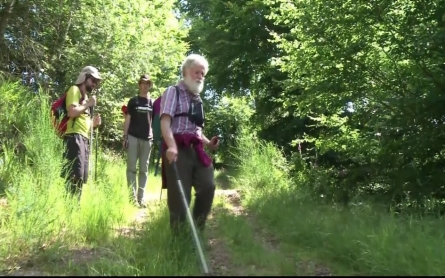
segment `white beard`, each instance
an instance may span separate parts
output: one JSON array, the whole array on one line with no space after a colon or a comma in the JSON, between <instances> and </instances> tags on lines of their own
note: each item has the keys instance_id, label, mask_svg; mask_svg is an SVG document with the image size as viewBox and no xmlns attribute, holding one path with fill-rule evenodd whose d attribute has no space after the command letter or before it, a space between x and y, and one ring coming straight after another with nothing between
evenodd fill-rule
<instances>
[{"instance_id":1,"label":"white beard","mask_svg":"<svg viewBox=\"0 0 445 278\"><path fill-rule=\"evenodd\" d=\"M183 78L186 85L190 92L196 95L200 94L202 91L204 86L204 82L200 81L191 80L189 77Z\"/></svg>"}]
</instances>

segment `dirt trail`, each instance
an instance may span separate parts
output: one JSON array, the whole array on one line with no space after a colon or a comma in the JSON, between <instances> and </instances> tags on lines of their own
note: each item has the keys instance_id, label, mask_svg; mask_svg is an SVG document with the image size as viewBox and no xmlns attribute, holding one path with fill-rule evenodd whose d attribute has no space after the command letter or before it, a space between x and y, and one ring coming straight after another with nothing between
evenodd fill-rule
<instances>
[{"instance_id":1,"label":"dirt trail","mask_svg":"<svg viewBox=\"0 0 445 278\"><path fill-rule=\"evenodd\" d=\"M217 225L222 223L216 223L216 221L212 221L216 213L227 213L228 212L238 217L243 217L246 221L250 221L251 217L242 205L240 191L236 190L219 190L216 195L223 197L223 203L230 205L222 208L214 208L209 220L209 242L211 247L208 251L211 259L213 274L219 276L244 276L249 275L246 268L251 267L259 270L258 275L262 276L268 271L261 269L261 265L253 265L247 266L237 265L231 256L229 247L223 238L219 237L217 231ZM263 246L264 250L268 250L268 252L276 252L275 246L269 243L269 241L265 238L260 238L258 233L255 233L255 240ZM273 275L273 273L268 273L269 275Z\"/></svg>"},{"instance_id":2,"label":"dirt trail","mask_svg":"<svg viewBox=\"0 0 445 278\"><path fill-rule=\"evenodd\" d=\"M255 216L242 206L241 197L241 192L236 190L219 190L218 195L223 197L225 202L230 204L230 213L239 217L243 217L248 225L253 231L255 241L260 243L266 253L279 253L279 242L272 234L268 233L256 223ZM217 237L215 231L217 223L211 220L209 224L210 235L209 242L212 247L209 251L214 275L242 276L247 275L246 270L246 266L237 266L231 258L229 248L223 239ZM287 260L291 261L296 261L295 266L296 275L327 276L332 276L331 271L326 267L312 261L299 261L295 258L288 257ZM257 275L277 275L259 265L254 267L259 270ZM212 214L219 213L214 208Z\"/></svg>"},{"instance_id":3,"label":"dirt trail","mask_svg":"<svg viewBox=\"0 0 445 278\"><path fill-rule=\"evenodd\" d=\"M106 256L112 256L111 251L101 248L93 248L85 246L73 246L57 255L57 258L50 262L68 266L68 265L80 267L86 267L88 263L96 259L102 258ZM32 259L28 259L21 259L14 266L0 272L0 276L63 276L67 274L52 274L44 270L45 268L40 266L39 258ZM129 225L115 228L116 236L127 236L132 238L136 237L141 230L143 225L148 219L150 213L150 209L138 209L135 213L132 221ZM47 246L42 246L41 250L44 251ZM44 264L49 262L42 262Z\"/></svg>"},{"instance_id":4,"label":"dirt trail","mask_svg":"<svg viewBox=\"0 0 445 278\"><path fill-rule=\"evenodd\" d=\"M242 266L236 264L231 255L231 250L225 239L220 237L218 233L218 229L221 224L217 222L215 215L221 212L221 208L214 208L209 218L208 226L206 234L206 238L203 244L209 257L209 264L214 275L219 276L240 276L248 275L246 268L252 266ZM255 240L262 245L264 250L269 253L279 253L279 242L272 236L259 227L255 221L254 216L249 213L241 204L241 196L238 190L216 190L215 198L222 197L225 203L231 204L229 213L244 218L246 222L253 231ZM134 219L131 224L126 226L115 229L117 236L137 237L143 226L154 212L154 208L161 202L166 202L165 196L159 201L159 194L151 194L146 197L147 205L148 209L138 209L134 215ZM58 261L63 264L85 265L89 262L104 255L103 250L80 247L77 249L68 250ZM296 274L306 273L313 276L330 276L331 272L326 268L313 262L302 261L296 263ZM50 276L50 274L42 270L35 264L25 264L0 275L1 276ZM266 274L270 275L274 274L258 265L254 266L258 271L258 275ZM295 258L289 258L289 260L295 260Z\"/></svg>"},{"instance_id":5,"label":"dirt trail","mask_svg":"<svg viewBox=\"0 0 445 278\"><path fill-rule=\"evenodd\" d=\"M215 215L219 210L214 208L211 213L209 217L207 232L207 242L208 246L207 250L210 260L210 265L213 275L220 276L236 276L243 275L243 271L239 267L235 265L231 257L229 248L225 240L218 235L217 231L219 223L215 222ZM216 190L215 197L220 196L224 198L224 201L226 201L239 193L235 190ZM234 209L241 208L238 207Z\"/></svg>"},{"instance_id":6,"label":"dirt trail","mask_svg":"<svg viewBox=\"0 0 445 278\"><path fill-rule=\"evenodd\" d=\"M40 262L40 258L28 259L21 259L19 263L9 269L3 271L0 276L65 276L68 274L53 274L45 270L44 265L50 263L56 264L60 266L64 265L65 266L71 265L82 266L87 266L88 263L97 258L104 256L107 252L107 250L102 250L99 248L94 249L92 248L81 246L73 247L59 254L52 259L49 259L49 261Z\"/></svg>"},{"instance_id":7,"label":"dirt trail","mask_svg":"<svg viewBox=\"0 0 445 278\"><path fill-rule=\"evenodd\" d=\"M148 220L150 213L149 208L141 208L136 211L133 218L132 222L128 225L122 226L118 228L115 228L116 234L116 236L126 236L131 238L135 238L142 230L143 228L143 224Z\"/></svg>"}]
</instances>

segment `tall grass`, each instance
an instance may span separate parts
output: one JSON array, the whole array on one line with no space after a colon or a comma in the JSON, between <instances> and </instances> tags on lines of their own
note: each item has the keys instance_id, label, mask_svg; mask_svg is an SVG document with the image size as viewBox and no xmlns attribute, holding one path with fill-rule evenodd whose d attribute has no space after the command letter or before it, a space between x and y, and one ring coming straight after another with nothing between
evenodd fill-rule
<instances>
[{"instance_id":1,"label":"tall grass","mask_svg":"<svg viewBox=\"0 0 445 278\"><path fill-rule=\"evenodd\" d=\"M251 192L275 190L280 190L289 186L290 182L288 172L289 166L286 160L282 154L273 144L257 139L254 133L252 133L247 129L242 129L237 140L236 154L234 155L237 159L235 164L239 174L233 181L241 188L246 189L246 192Z\"/></svg>"},{"instance_id":2,"label":"tall grass","mask_svg":"<svg viewBox=\"0 0 445 278\"><path fill-rule=\"evenodd\" d=\"M17 128L20 132L12 137L2 136L2 163L0 167L0 177L5 193L0 192L0 267L0 273L17 265L23 266L25 262L30 261L44 273L57 274L102 275L197 275L199 271L191 244L179 245L172 245L168 226L169 224L164 191L164 200L149 205L147 222L140 227L133 225L137 209L130 203L130 191L126 185L125 168L125 159L101 148L92 150L90 163L95 163L96 151L98 160L92 168L97 172L97 180L94 174L89 176L89 182L84 186L80 203L68 195L64 186L64 180L60 177L62 162L62 140L56 136L50 122L50 103L43 97L29 93L19 85L9 83L4 86L0 84L0 94L20 93L24 98L16 98L16 106L23 107L23 102L27 102L27 109L16 109L16 117L21 120ZM155 193L157 197L161 186L159 177L153 178L153 164L149 170L149 177L145 196ZM5 119L0 114L0 121L11 124L15 120L12 116ZM131 230L130 234L121 234L121 230ZM22 146L20 151L15 153L18 145ZM5 195L7 204L3 205Z\"/></svg>"},{"instance_id":3,"label":"tall grass","mask_svg":"<svg viewBox=\"0 0 445 278\"><path fill-rule=\"evenodd\" d=\"M441 262L445 261L445 219L396 216L380 209L371 203L358 205L346 209L313 201L310 194L304 194L308 189L318 187L307 182L323 181L323 179L314 179L311 172L303 169L294 177L291 176L279 150L271 144L254 139L248 134L238 139L239 171L241 177L238 178L239 186L244 187L247 193L244 203L251 212L256 215L257 221L278 238L283 252L287 252L297 261L307 257L326 265L338 274L371 275L442 275L445 271L445 265Z\"/></svg>"},{"instance_id":4,"label":"tall grass","mask_svg":"<svg viewBox=\"0 0 445 278\"><path fill-rule=\"evenodd\" d=\"M124 175L120 174L125 168L122 159L104 158L104 154L100 149L97 163L98 179L94 181L94 176L90 176L89 181L84 187L80 205L66 194L63 180L60 176L61 171L63 146L61 139L57 137L50 123L50 104L45 98L29 94L26 101L30 103L27 108L16 111L18 118L26 120L20 133L20 140L24 146L18 155L12 155L17 141L11 140L3 145L3 164L0 169L1 176L6 192L7 204L5 208L0 207L2 219L0 229L0 258L12 258L16 256L32 255L42 249L42 246L56 246L56 243L75 244L102 242L110 238L113 232L112 227L127 222L133 210L128 200L129 193L125 184ZM17 91L24 90L15 84ZM6 88L10 90L12 85L8 84ZM5 86L0 86L1 91ZM94 164L94 155L92 160Z\"/></svg>"},{"instance_id":5,"label":"tall grass","mask_svg":"<svg viewBox=\"0 0 445 278\"><path fill-rule=\"evenodd\" d=\"M125 160L99 148L97 166L97 180L90 176L90 182L85 185L80 204L66 195L63 180L60 176L62 161L62 141L54 134L49 117L49 102L42 97L30 94L25 97L15 99L18 103L13 110L15 115L0 116L2 147L0 169L0 185L6 192L7 204L0 203L0 264L0 270L26 257L46 256L46 264L56 260L52 271L56 274L103 275L195 275L199 273L196 255L190 242L182 246L172 245L168 231L168 217L165 200L152 204L146 212L150 213L149 220L132 236L116 236L115 228L125 225L133 218L135 210L129 203L129 192L125 179ZM445 254L442 250L445 244L444 219L397 216L383 211L371 203L352 206L349 210L317 202L305 193L323 182L324 178L313 178L318 173L302 167L296 175L289 172L290 166L278 149L272 144L259 140L247 130L243 130L238 140L235 157L239 158L237 173L234 184L243 190L243 203L256 219L257 223L273 234L280 244L280 254L276 256L263 248L255 240L255 233L243 219L227 214L215 215L221 235L232 240L232 251L237 252L241 267L260 262L265 264L272 261L273 269L263 272L269 274L279 273L292 274L294 264L280 263L291 256L296 262L307 258L329 267L336 274L379 275L442 275L445 271ZM102 253L97 257L87 259L81 266L77 263L61 263L62 253L79 245L99 248ZM19 95L25 96L26 91L15 85L0 85L0 94L10 94L16 90ZM160 179L149 176L148 190L159 193ZM8 130L12 125L15 132L11 137ZM94 149L91 162L95 162ZM246 271L254 275L257 270Z\"/></svg>"}]
</instances>

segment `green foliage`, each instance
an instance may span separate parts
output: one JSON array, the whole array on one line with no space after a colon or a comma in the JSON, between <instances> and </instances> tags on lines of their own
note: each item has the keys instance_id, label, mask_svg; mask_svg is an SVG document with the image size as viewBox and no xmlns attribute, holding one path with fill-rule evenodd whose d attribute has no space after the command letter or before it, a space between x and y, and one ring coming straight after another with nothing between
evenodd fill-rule
<instances>
[{"instance_id":1,"label":"green foliage","mask_svg":"<svg viewBox=\"0 0 445 278\"><path fill-rule=\"evenodd\" d=\"M103 148L93 149L90 163L96 163L95 155L97 151L97 164L92 167L97 173L97 181L91 174L88 183L84 185L80 203L66 195L63 178L60 178L63 146L62 141L56 136L50 122L49 100L36 96L17 99L15 105L21 107L21 101L32 101L31 109L14 109L16 118L25 119L20 131L23 148L18 150L18 155L13 155L15 145L9 141L2 145L2 157L3 162L0 166L0 181L4 181L6 193L0 191L0 272L4 272L16 267L26 271L23 261L38 266L37 274L49 269L56 273L71 273L75 275L195 275L199 273L196 263L196 254L190 251L192 247L189 241L183 246L177 243L171 248L166 248L171 240L168 230L168 215L165 206L152 206L155 217L151 217L147 226L141 229L143 233L137 240L126 235L127 230L137 230L132 224L136 210L130 202L130 189L126 186L125 169L125 159ZM160 179L150 175L145 197L152 191L159 197ZM10 90L32 94L18 85L5 82L0 85L0 92L6 92ZM99 247L90 251L91 247Z\"/></svg>"},{"instance_id":2,"label":"green foliage","mask_svg":"<svg viewBox=\"0 0 445 278\"><path fill-rule=\"evenodd\" d=\"M208 87L215 91L215 102L220 101L223 96L246 96L252 100L255 111L250 120L251 124L258 126L260 137L274 142L280 145L288 157L295 148L288 143L295 138L296 133L302 135L306 129L304 119L295 113L295 108L292 101L294 94L299 94L298 90L289 91L294 82L288 79L287 73L280 72L278 68L271 64L272 59L280 54L276 44L272 40L271 32L286 33L290 28L286 26L273 24L273 21L267 18L271 8L264 2L247 0L238 2L193 0L179 3L184 15L191 23L188 39L194 52L202 53L210 60L211 69L206 79Z\"/></svg>"},{"instance_id":3,"label":"green foliage","mask_svg":"<svg viewBox=\"0 0 445 278\"><path fill-rule=\"evenodd\" d=\"M245 98L223 97L219 102L205 107L208 112L206 114L206 119L205 134L210 137L216 135L220 135L220 146L218 150L217 159L226 162L234 161L231 155L231 151L236 147L236 138L241 135L241 130L251 129L250 119L254 111L251 106L249 99ZM207 104L211 104L208 101Z\"/></svg>"},{"instance_id":4,"label":"green foliage","mask_svg":"<svg viewBox=\"0 0 445 278\"><path fill-rule=\"evenodd\" d=\"M27 129L29 125L29 118L35 116L32 112L39 108L40 104L40 100L38 96L33 94L18 83L2 80L0 87L0 93L2 100L0 103L0 108L2 112L0 119L0 165L0 195L19 171L18 163L23 160L23 152L25 149L23 142L23 134Z\"/></svg>"},{"instance_id":5,"label":"green foliage","mask_svg":"<svg viewBox=\"0 0 445 278\"><path fill-rule=\"evenodd\" d=\"M443 219L430 218L402 217L387 213L382 207L365 204L359 204L347 210L338 207L328 206L312 199L306 199L303 193L294 189L276 190L269 190L259 189L249 194L250 198L246 202L246 207L256 215L259 225L268 227L269 231L280 244L283 253L296 257L300 263L303 257L329 268L333 274L351 276L364 275L437 275L444 271L440 258L444 256L443 252L438 250L438 246L443 246Z\"/></svg>"},{"instance_id":6,"label":"green foliage","mask_svg":"<svg viewBox=\"0 0 445 278\"><path fill-rule=\"evenodd\" d=\"M320 2L275 0L234 2L193 0L182 3L181 8L192 23L188 38L194 51L203 53L214 63L209 76L209 86L217 91L218 98L231 95L248 96L254 99L255 112L251 119L257 126L258 135L281 146L288 158L294 157L299 143L303 160L313 166L322 166L316 172L324 172L328 181L322 188L312 188L315 192L330 192L327 197L348 204L357 194L377 196L384 202L400 203L408 194L411 205L423 203L427 199L442 200L445 196L440 176L444 169L442 140L443 134L443 110L440 104L444 100L445 74L443 1L430 2L422 1L414 3L405 0L376 2L333 2L328 4Z\"/></svg>"},{"instance_id":7,"label":"green foliage","mask_svg":"<svg viewBox=\"0 0 445 278\"><path fill-rule=\"evenodd\" d=\"M275 60L279 67L300 81L299 85L305 92L295 101L300 114L314 114L317 124L325 130L315 138L317 146L322 153L330 149L336 151L362 165L375 168L374 181L380 180L392 195L410 192L415 194L415 199L435 193L443 183L436 178L442 167L441 155L443 148L436 143L442 128L439 124L444 113L436 106L445 96L440 88L444 86L443 71L438 67L445 62L443 52L434 47L441 42L439 26L442 22L435 15L439 8L438 3L424 1L414 4L408 1L384 2L376 4L361 2L318 5L303 1L292 3L281 1L270 1L275 7L270 18L279 23L294 25L289 37L275 33L276 41L285 55ZM354 101L355 110L350 117L341 119L342 109L347 101ZM348 186L353 190L361 183L352 184ZM381 133L381 141L374 134ZM418 180L422 180L420 188Z\"/></svg>"},{"instance_id":8,"label":"green foliage","mask_svg":"<svg viewBox=\"0 0 445 278\"><path fill-rule=\"evenodd\" d=\"M237 170L241 174L236 181L239 186L249 192L261 189L279 190L290 185L289 172L290 166L282 154L277 147L270 143L259 140L256 134L246 129L241 129L236 140L236 151L233 155L236 159Z\"/></svg>"},{"instance_id":9,"label":"green foliage","mask_svg":"<svg viewBox=\"0 0 445 278\"><path fill-rule=\"evenodd\" d=\"M6 80L0 80L0 93L2 101L0 103L0 108L2 112L2 116L0 119L0 137L4 144L6 140L12 140L15 136L19 136L21 131L25 130L27 123L27 114L23 114L22 111L31 111L36 108L36 102L38 98L18 83L10 82Z\"/></svg>"},{"instance_id":10,"label":"green foliage","mask_svg":"<svg viewBox=\"0 0 445 278\"><path fill-rule=\"evenodd\" d=\"M97 167L98 171L98 180L94 182L92 176L89 183L85 185L80 207L75 205L76 201L65 195L64 181L60 176L61 171L63 143L56 135L50 122L50 113L48 101L42 98L40 102L37 95L34 100L33 109L21 109L16 111L16 117L26 119L26 124L21 132L22 136L23 148L18 150L18 155L14 156L8 155L14 151L10 144L5 145L4 154L6 164L0 166L0 180L6 181L7 209L3 215L0 230L2 241L0 252L3 258L24 253L31 255L38 251L47 242L62 241L67 238L74 238L79 241L84 240L95 242L109 238L112 231L109 229L119 221L125 221L126 215L122 212L129 208L128 198L129 194L127 188L122 186L126 181L121 177L117 177L113 174L124 166L120 161L105 160L103 153L99 150L100 154ZM5 89L15 85L4 83L0 88Z\"/></svg>"},{"instance_id":11,"label":"green foliage","mask_svg":"<svg viewBox=\"0 0 445 278\"><path fill-rule=\"evenodd\" d=\"M193 51L202 53L210 59L212 69L208 75L211 87L219 94L226 90L235 95L242 95L254 85L257 78L261 76L263 67L268 67L267 63L270 53L274 52L275 46L267 41L270 37L269 32L263 28L269 23L264 18L263 14L268 12L268 7L264 5L263 1L257 1L245 0L233 2L233 1L195 0L191 1L180 1L179 5L184 15L192 23L188 38Z\"/></svg>"},{"instance_id":12,"label":"green foliage","mask_svg":"<svg viewBox=\"0 0 445 278\"><path fill-rule=\"evenodd\" d=\"M0 58L12 71L19 73L25 69L36 72L42 68L51 80L38 79L40 87L46 93L54 97L62 95L76 79L79 72L86 64L98 67L104 79L98 94L98 106L96 112L101 114L104 124L100 129L102 141L111 146L121 139L122 132L120 125L122 118L120 110L125 98L138 94L137 82L141 74L146 73L150 74L155 85L153 93L157 97L166 86L177 80L179 66L188 45L182 41L187 32L183 23L176 19L173 10L175 1L142 1L138 0L124 1L105 1L95 2L80 0L64 2L48 0L42 1L12 1L11 17L5 20L5 33L9 39L0 43L5 47Z\"/></svg>"},{"instance_id":13,"label":"green foliage","mask_svg":"<svg viewBox=\"0 0 445 278\"><path fill-rule=\"evenodd\" d=\"M267 227L267 238L274 244L274 248L269 247L267 253L276 253L274 257L292 258L293 266L292 270L298 274L325 272L326 267L331 275L437 275L445 270L440 258L445 255L436 246L442 246L445 235L442 231L444 225L443 218L411 216L388 212L385 207L366 202L356 203L348 208L331 204L327 205L322 199L333 195L315 196L310 188L324 188L329 181L324 172L307 168L300 158L294 157L295 168L299 171L293 176L289 176L289 166L278 149L270 143L257 139L252 135L243 133L237 142L239 171L236 181L239 187L245 189L242 193L243 206L248 212L248 216L244 218L227 213L219 214L226 224L220 229L232 231L224 234L232 236L227 240L233 243L233 250L243 254L238 260L247 261L253 257L257 260L268 259L263 264L275 266L275 273L286 273L286 259L282 259L282 264L277 268L273 263L274 259L262 254L259 247L252 242L254 237L265 231L257 227ZM250 234L246 222L251 224L255 218L255 235ZM303 269L295 268L295 261L303 265ZM247 236L249 240L240 240L240 234ZM312 264L316 264L315 270L307 269ZM256 252L249 252L252 248Z\"/></svg>"}]
</instances>

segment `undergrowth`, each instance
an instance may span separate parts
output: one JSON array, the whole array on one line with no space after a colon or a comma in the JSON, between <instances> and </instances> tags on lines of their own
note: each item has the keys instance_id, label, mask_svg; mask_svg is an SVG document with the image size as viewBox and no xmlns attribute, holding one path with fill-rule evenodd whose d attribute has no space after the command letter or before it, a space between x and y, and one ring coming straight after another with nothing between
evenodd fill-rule
<instances>
[{"instance_id":1,"label":"undergrowth","mask_svg":"<svg viewBox=\"0 0 445 278\"><path fill-rule=\"evenodd\" d=\"M97 179L92 175L84 188L80 204L66 195L63 180L60 176L62 161L62 141L55 135L50 122L48 101L39 95L33 95L26 101L27 109L14 110L18 120L10 115L1 118L2 124L14 127L15 133L13 137L3 136L0 169L0 245L1 270L6 270L22 264L24 258L42 262L41 266L53 274L65 273L83 275L195 275L199 273L196 254L190 240L184 246L172 243L168 225L168 216L165 199L154 203L147 211L149 219L142 226L133 228L133 235L118 235L118 230L129 225L136 211L129 201L129 193L125 179L125 162L123 158L101 149L98 150L98 162L93 167L97 173ZM272 253L257 240L255 227L250 226L248 219L227 212L215 215L213 225L217 226L218 235L227 240L233 258L238 260L239 273L254 273L292 275L296 264L301 261L315 261L328 267L333 274L358 275L440 275L444 273L445 222L440 218L391 213L371 202L356 202L347 208L326 202L321 198L314 198L313 190L326 180L322 172L315 172L301 163L294 173L290 171L291 167L282 154L273 144L259 140L247 130L243 130L237 141L237 147L234 154L238 159L231 183L219 172L217 181L228 187L242 189L242 203L256 224L277 242L278 253ZM97 253L95 257L87 257L83 263L70 261L66 263L62 257L76 249L87 248ZM0 86L1 95L15 91L24 94L19 85ZM148 188L159 194L159 176L155 179L150 173ZM258 261L270 269L249 268ZM2 126L3 135L8 131ZM314 173L320 176L314 179Z\"/></svg>"},{"instance_id":2,"label":"undergrowth","mask_svg":"<svg viewBox=\"0 0 445 278\"><path fill-rule=\"evenodd\" d=\"M422 217L418 215L394 214L382 209L379 205L369 202L356 202L348 209L313 198L313 194L308 194L316 185L312 184L311 170L304 167L292 175L289 167L280 151L270 143L255 140L246 132L238 139L239 167L238 171L243 174L235 181L244 189L244 205L257 217L257 221L279 240L282 251L291 254L296 261L309 257L329 267L338 274L361 275L442 275L445 271L445 253L443 249L445 245L445 222L442 218L430 217ZM319 181L326 180L320 177Z\"/></svg>"},{"instance_id":3,"label":"undergrowth","mask_svg":"<svg viewBox=\"0 0 445 278\"><path fill-rule=\"evenodd\" d=\"M67 195L64 185L64 179L60 176L62 161L62 140L56 136L50 121L49 101L38 95L28 95L28 109L15 110L17 119L24 119L18 132L18 136L4 141L2 145L2 163L0 171L6 205L1 207L0 246L0 255L4 268L16 257L31 256L41 251L42 246L49 246L61 242L66 245L73 245L102 242L110 238L113 234L112 227L124 223L130 219L134 210L129 203L129 192L125 184L125 176L119 173L126 170L121 158L105 155L102 150L98 150L97 172L97 180L90 176L89 181L84 187L80 204ZM13 88L18 92L26 91L19 85L1 85L2 95L11 93Z\"/></svg>"}]
</instances>

